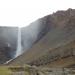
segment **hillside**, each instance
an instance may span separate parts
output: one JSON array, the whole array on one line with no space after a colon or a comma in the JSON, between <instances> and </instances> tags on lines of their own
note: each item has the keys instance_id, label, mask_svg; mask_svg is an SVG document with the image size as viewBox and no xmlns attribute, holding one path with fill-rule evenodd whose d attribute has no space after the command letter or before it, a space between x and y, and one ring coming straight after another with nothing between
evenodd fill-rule
<instances>
[{"instance_id":1,"label":"hillside","mask_svg":"<svg viewBox=\"0 0 75 75\"><path fill-rule=\"evenodd\" d=\"M55 13L51 15L46 16L37 20L36 21L31 23L29 26L21 28L21 34L22 32L21 38L22 36L22 40L21 44L22 42L22 47L24 51L28 50L29 49L36 43L41 39L50 31L52 32L53 30L54 32L57 27L58 29L56 30L60 29L61 31L61 28L66 27L64 26L66 22L64 21L69 21L68 17L69 18L70 16L70 18L75 15L75 13L74 15L75 10L70 11L72 10L71 9L67 9L69 10L65 12L66 11L58 11Z\"/></svg>"},{"instance_id":2,"label":"hillside","mask_svg":"<svg viewBox=\"0 0 75 75\"><path fill-rule=\"evenodd\" d=\"M8 63L8 65L17 65L18 64L18 65L24 65L25 63L31 64L31 65L38 65L39 66L40 65L40 61L42 61L43 59L40 59L42 56L45 55L46 52L51 51L56 48L61 47L61 49L60 50L62 50L63 53L63 48L64 48L63 46L65 45L68 45L70 43L75 40L75 10L74 9L68 9L67 11L58 11L56 13L54 13L51 15L46 16L38 20L38 21L32 23L31 28L28 32L30 32L30 34L27 35L32 35L32 39L31 40L29 40L29 43L33 40L34 42L33 43L36 42L33 46L31 46L31 48L29 49L24 53L22 55L12 61L10 63ZM44 29L40 31L39 33L38 32L39 30L36 30L36 28L34 28L34 30L32 29L33 27L36 27L37 24L37 28L41 24L42 27L39 28L43 28L44 27ZM45 61L44 61L41 63L41 66L44 62L46 62L47 60L45 60L45 59L47 59L47 58L44 59ZM23 31L23 34L25 34L25 32L27 32L28 29L26 31ZM38 33L38 36L37 35L35 36L33 34L35 33L35 34ZM25 39L26 37L23 37L23 41L25 41ZM43 23L37 22L42 20ZM48 58L48 60L50 60L50 57ZM47 63L45 63L44 65L47 65ZM29 37L30 39L31 37L28 36L26 36ZM36 33L34 32L37 31ZM39 62L38 59L40 60ZM58 52L58 50L56 52ZM37 23L40 23L40 24ZM42 26L45 25L45 26ZM47 28L47 31L46 31ZM38 60L38 63L37 63ZM47 19L47 18L49 18ZM31 32L31 31L33 31ZM43 33L45 33L43 34ZM51 63L49 62L49 63ZM43 24L44 23L44 24ZM35 26L34 25L35 25ZM25 29L24 29L25 30ZM37 36L37 37L36 37ZM36 37L36 38L35 38ZM35 39L34 39L35 38ZM37 41L38 40L38 41ZM37 42L36 41L37 41ZM25 46L24 46L25 47ZM62 48L63 47L63 48ZM68 52L68 51L67 51ZM61 53L62 54L62 53ZM59 61L60 62L60 61Z\"/></svg>"}]
</instances>

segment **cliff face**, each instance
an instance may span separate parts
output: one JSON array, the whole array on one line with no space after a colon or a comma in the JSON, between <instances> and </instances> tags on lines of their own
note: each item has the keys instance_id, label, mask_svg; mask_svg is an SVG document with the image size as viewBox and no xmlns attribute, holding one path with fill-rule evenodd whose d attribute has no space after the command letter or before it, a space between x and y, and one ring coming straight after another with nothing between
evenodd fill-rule
<instances>
[{"instance_id":1,"label":"cliff face","mask_svg":"<svg viewBox=\"0 0 75 75\"><path fill-rule=\"evenodd\" d=\"M15 52L17 45L17 36L18 28L16 27L0 27L0 64L4 63L9 60L12 59L15 53Z\"/></svg>"},{"instance_id":2,"label":"cliff face","mask_svg":"<svg viewBox=\"0 0 75 75\"><path fill-rule=\"evenodd\" d=\"M44 56L45 53L54 49L55 50L56 50L55 48L61 47L60 51L61 50L63 53L63 47L65 50L65 46L64 48L63 45L67 45L68 44L72 41L75 40L75 10L69 9L66 11L58 11L55 13L54 13L51 15L46 16L32 23L31 26L30 26L26 28L22 28L22 37L23 49L26 50L26 46L27 44L27 48L28 50L20 56L8 64L14 65L17 64L22 65L26 63L29 63L35 65L40 65L47 61L47 60L42 62L42 61L44 59L39 59L43 56ZM50 58L49 56L48 61ZM47 63L44 64L45 66ZM58 52L57 50L56 54ZM42 63L40 64L41 61ZM69 50L69 47L68 48ZM50 61L49 62L50 64Z\"/></svg>"}]
</instances>

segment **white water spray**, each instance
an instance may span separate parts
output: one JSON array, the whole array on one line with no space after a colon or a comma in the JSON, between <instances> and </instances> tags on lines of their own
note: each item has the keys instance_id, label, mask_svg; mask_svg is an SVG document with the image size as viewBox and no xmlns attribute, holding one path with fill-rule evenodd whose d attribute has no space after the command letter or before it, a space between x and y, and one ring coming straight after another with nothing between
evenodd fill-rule
<instances>
[{"instance_id":1,"label":"white water spray","mask_svg":"<svg viewBox=\"0 0 75 75\"><path fill-rule=\"evenodd\" d=\"M15 58L21 54L22 54L22 50L21 41L21 28L18 28L18 35L17 44L17 48L15 56Z\"/></svg>"}]
</instances>

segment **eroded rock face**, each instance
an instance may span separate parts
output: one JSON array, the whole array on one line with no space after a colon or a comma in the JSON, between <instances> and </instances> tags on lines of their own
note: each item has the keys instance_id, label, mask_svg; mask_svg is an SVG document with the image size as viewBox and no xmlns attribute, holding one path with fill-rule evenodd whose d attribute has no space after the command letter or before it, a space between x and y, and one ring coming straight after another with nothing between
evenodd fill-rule
<instances>
[{"instance_id":1,"label":"eroded rock face","mask_svg":"<svg viewBox=\"0 0 75 75\"><path fill-rule=\"evenodd\" d=\"M15 52L17 45L17 34L18 28L16 27L0 27L0 63L4 63L9 60L12 59L15 53Z\"/></svg>"}]
</instances>

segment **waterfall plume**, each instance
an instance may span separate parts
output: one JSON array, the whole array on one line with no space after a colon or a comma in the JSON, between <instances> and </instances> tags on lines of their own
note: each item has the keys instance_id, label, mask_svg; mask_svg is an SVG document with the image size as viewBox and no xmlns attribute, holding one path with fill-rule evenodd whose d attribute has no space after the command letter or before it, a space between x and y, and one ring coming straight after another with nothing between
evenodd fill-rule
<instances>
[{"instance_id":1,"label":"waterfall plume","mask_svg":"<svg viewBox=\"0 0 75 75\"><path fill-rule=\"evenodd\" d=\"M15 57L19 56L22 52L21 40L21 28L18 28L18 35L17 44L17 48L16 52Z\"/></svg>"}]
</instances>

